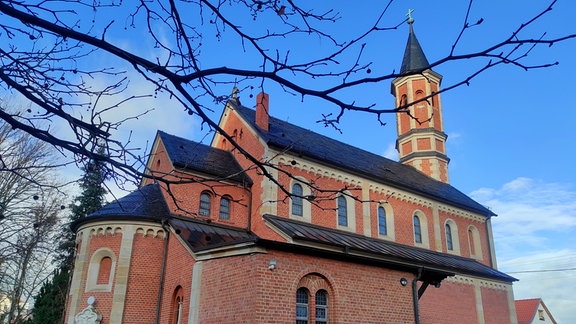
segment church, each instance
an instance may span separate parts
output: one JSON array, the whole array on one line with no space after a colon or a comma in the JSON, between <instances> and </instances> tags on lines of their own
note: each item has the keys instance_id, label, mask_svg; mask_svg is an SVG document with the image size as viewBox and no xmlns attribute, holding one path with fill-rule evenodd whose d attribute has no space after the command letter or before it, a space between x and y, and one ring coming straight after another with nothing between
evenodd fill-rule
<instances>
[{"instance_id":1,"label":"church","mask_svg":"<svg viewBox=\"0 0 576 324\"><path fill-rule=\"evenodd\" d=\"M442 76L432 70L410 23L410 30L399 77L392 82L391 90L397 108L408 107L408 113L396 114L398 162L335 140L276 118L268 94L260 92L254 103L255 109L245 106L233 95L224 108L218 125L228 136L216 132L209 146L161 131L157 132L140 188L74 224L77 235L77 252L66 312L67 323L480 323L517 323L512 284L516 279L497 270L491 224L495 213L450 185L440 91Z\"/></svg>"}]
</instances>

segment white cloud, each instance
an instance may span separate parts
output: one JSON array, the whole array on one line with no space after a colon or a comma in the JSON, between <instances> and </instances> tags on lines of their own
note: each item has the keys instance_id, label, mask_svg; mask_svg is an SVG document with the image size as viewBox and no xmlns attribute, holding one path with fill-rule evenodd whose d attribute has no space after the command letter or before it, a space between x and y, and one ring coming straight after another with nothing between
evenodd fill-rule
<instances>
[{"instance_id":1,"label":"white cloud","mask_svg":"<svg viewBox=\"0 0 576 324\"><path fill-rule=\"evenodd\" d=\"M576 250L565 249L556 251L528 255L504 261L500 263L500 269L519 279L519 282L514 284L515 299L541 298L547 306L558 323L568 323L572 321L576 318L576 303L573 297L572 287L576 286L576 270L565 270L576 268ZM537 272L521 272L523 271L539 271ZM561 270L559 271L549 271L551 270Z\"/></svg>"},{"instance_id":2,"label":"white cloud","mask_svg":"<svg viewBox=\"0 0 576 324\"><path fill-rule=\"evenodd\" d=\"M494 238L497 252L499 269L519 279L514 285L516 299L534 298L541 297L559 323L568 322L576 317L576 302L571 291L576 285L576 270L554 270L576 268L576 251L572 238L576 236L576 191L569 186L556 183L547 183L528 178L519 177L497 188L481 188L471 193L472 197L481 203L488 206L499 216L492 219Z\"/></svg>"},{"instance_id":3,"label":"white cloud","mask_svg":"<svg viewBox=\"0 0 576 324\"><path fill-rule=\"evenodd\" d=\"M389 144L386 148L382 155L387 158L396 161L398 161L398 152L396 149L394 144Z\"/></svg>"}]
</instances>

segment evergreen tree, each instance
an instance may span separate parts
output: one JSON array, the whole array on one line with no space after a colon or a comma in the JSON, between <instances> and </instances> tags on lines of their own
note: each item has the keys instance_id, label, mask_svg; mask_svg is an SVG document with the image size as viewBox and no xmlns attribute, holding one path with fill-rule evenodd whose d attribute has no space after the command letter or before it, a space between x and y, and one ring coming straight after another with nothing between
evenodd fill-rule
<instances>
[{"instance_id":1,"label":"evergreen tree","mask_svg":"<svg viewBox=\"0 0 576 324\"><path fill-rule=\"evenodd\" d=\"M105 202L106 189L102 186L107 177L106 168L103 162L95 160L90 160L82 169L84 174L80 181L79 185L81 192L79 196L75 197L74 202L69 206L71 213L69 219L71 223L77 221L102 208ZM64 238L60 246L60 259L62 267L72 269L75 247L75 235L70 228L64 228ZM103 151L102 147L98 153L102 155Z\"/></svg>"},{"instance_id":2,"label":"evergreen tree","mask_svg":"<svg viewBox=\"0 0 576 324\"><path fill-rule=\"evenodd\" d=\"M59 268L54 273L52 280L45 282L35 300L35 305L33 311L33 318L27 322L32 324L39 323L51 323L56 324L64 322L63 316L65 308L65 304L69 279L71 274L69 270Z\"/></svg>"},{"instance_id":3,"label":"evergreen tree","mask_svg":"<svg viewBox=\"0 0 576 324\"><path fill-rule=\"evenodd\" d=\"M75 249L75 234L70 227L65 227L62 234L63 239L59 247L60 253L59 258L60 264L51 281L46 282L36 297L35 306L33 312L33 317L30 323L64 323L64 312L66 304L67 290L72 275ZM82 168L84 173L79 184L81 191L80 195L74 198L74 202L69 207L71 212L69 217L70 223L77 221L102 208L105 202L106 189L102 186L107 177L105 164L99 161L91 160ZM100 149L98 153L103 153L103 149Z\"/></svg>"}]
</instances>

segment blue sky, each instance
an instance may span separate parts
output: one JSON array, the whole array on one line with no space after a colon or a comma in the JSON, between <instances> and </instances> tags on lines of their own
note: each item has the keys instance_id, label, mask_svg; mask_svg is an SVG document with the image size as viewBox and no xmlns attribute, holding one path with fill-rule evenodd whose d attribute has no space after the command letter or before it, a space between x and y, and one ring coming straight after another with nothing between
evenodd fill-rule
<instances>
[{"instance_id":1,"label":"blue sky","mask_svg":"<svg viewBox=\"0 0 576 324\"><path fill-rule=\"evenodd\" d=\"M442 101L445 130L448 135L447 152L451 160L449 170L451 184L491 208L498 216L492 219L499 269L521 279L514 286L516 299L541 297L559 323L576 320L576 303L571 288L576 286L576 246L572 241L576 234L576 174L574 170L576 106L572 79L576 73L576 39L562 44L535 49L525 61L531 64L541 64L559 61L559 65L547 69L526 71L510 65L501 65L473 79L469 85L442 94ZM271 85L266 85L270 96L270 113L274 116L378 154L396 159L393 148L396 136L394 115L383 116L387 126L380 126L373 116L347 113L340 125L342 133L315 122L333 108L314 100L290 95ZM386 26L394 26L403 20L408 9L414 8L414 29L429 61L433 62L447 55L462 26L468 2L456 0L439 1L407 0L394 3L386 17ZM521 23L525 22L547 6L548 1L500 1L487 0L474 2L469 21L485 20L482 24L465 33L456 49L456 53L475 51L508 37ZM107 116L120 118L143 107L156 109L143 118L127 122L120 134L127 136L128 130L132 131L133 143L146 151L157 129L208 143L212 136L202 131L198 119L189 118L180 107L166 107L166 97L129 102L122 111L112 112ZM368 39L364 57L373 62L373 74L399 71L409 28L405 23L395 31L378 33ZM361 6L353 2L338 2L342 20L331 29L342 39L353 36L373 21L377 12L386 4L381 1L366 1ZM576 32L574 21L576 3L570 0L560 0L551 11L531 30L537 38L544 31L552 37ZM251 53L228 48L236 39L224 39L220 42L207 43L206 51L212 53L212 61L203 62L203 67L245 65ZM346 94L362 102L376 102L378 107L392 108L394 103L389 81L359 88ZM484 63L472 60L444 64L433 69L444 77L442 85L447 86L462 79ZM283 44L296 57L323 51L327 44L326 40L300 39L306 46L294 41ZM111 31L107 38L127 48L152 56L157 54L153 48L143 48L139 38ZM127 94L154 92L152 88L139 78L129 74L132 79ZM240 94L244 105L253 107L248 90ZM217 120L223 107L215 105L211 116ZM254 28L270 22L274 16L258 20ZM104 84L108 80L96 78L92 81L94 85ZM318 1L318 6L334 5L329 1Z\"/></svg>"}]
</instances>

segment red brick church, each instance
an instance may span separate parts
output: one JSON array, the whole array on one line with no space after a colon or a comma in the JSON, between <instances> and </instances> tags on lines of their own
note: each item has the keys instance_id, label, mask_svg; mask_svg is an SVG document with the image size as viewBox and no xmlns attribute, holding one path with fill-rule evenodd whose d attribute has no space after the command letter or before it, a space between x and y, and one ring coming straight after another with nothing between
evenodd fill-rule
<instances>
[{"instance_id":1,"label":"red brick church","mask_svg":"<svg viewBox=\"0 0 576 324\"><path fill-rule=\"evenodd\" d=\"M143 180L140 188L74 225L77 235L77 256L68 300L67 323L501 323L517 323L512 286L515 279L497 270L490 220L494 213L450 185L440 95L433 95L439 91L442 76L427 68L429 64L410 25L409 37L401 68L402 77L393 80L392 89L397 108L414 101L409 114L397 114L399 163L318 134L273 117L274 108L267 94L260 94L255 103L255 110L241 105L234 95L225 107L218 126L265 167L259 168L220 134L215 134L210 146L158 131L146 168L150 178Z\"/></svg>"}]
</instances>

